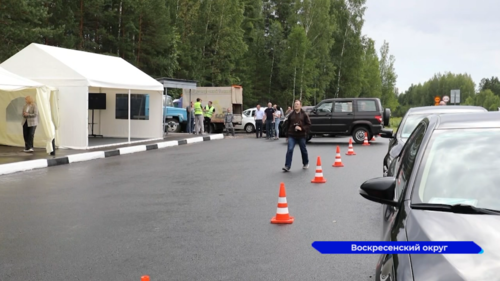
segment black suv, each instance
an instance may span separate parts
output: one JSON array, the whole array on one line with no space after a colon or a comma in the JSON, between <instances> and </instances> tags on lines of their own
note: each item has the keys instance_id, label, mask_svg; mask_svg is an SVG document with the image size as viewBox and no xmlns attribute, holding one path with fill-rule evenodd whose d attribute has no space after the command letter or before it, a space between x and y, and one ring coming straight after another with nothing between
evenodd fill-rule
<instances>
[{"instance_id":1,"label":"black suv","mask_svg":"<svg viewBox=\"0 0 500 281\"><path fill-rule=\"evenodd\" d=\"M327 99L322 101L308 112L311 122L311 127L307 138L307 142L314 136L334 135L347 136L352 136L353 140L359 144L364 142L366 132L369 141L375 135L379 135L384 127L389 125L391 112L389 108L383 109L380 99L376 98L336 98L334 99ZM288 117L287 115L283 123L283 127L287 128Z\"/></svg>"}]
</instances>

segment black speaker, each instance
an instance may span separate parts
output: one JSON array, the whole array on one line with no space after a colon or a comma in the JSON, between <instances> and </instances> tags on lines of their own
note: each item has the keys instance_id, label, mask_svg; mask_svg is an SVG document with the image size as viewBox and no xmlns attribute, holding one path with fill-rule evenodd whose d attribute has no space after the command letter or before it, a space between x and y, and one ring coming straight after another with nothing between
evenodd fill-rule
<instances>
[{"instance_id":1,"label":"black speaker","mask_svg":"<svg viewBox=\"0 0 500 281\"><path fill-rule=\"evenodd\" d=\"M100 93L89 93L89 105L88 109L91 110L105 110L106 108L106 94Z\"/></svg>"}]
</instances>

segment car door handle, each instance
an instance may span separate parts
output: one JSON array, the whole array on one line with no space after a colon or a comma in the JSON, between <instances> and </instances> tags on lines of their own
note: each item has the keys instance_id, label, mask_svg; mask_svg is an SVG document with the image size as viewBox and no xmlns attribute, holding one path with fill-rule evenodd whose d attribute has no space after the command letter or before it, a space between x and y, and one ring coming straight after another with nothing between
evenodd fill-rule
<instances>
[{"instance_id":1,"label":"car door handle","mask_svg":"<svg viewBox=\"0 0 500 281\"><path fill-rule=\"evenodd\" d=\"M353 113L349 113L346 115L353 115Z\"/></svg>"}]
</instances>

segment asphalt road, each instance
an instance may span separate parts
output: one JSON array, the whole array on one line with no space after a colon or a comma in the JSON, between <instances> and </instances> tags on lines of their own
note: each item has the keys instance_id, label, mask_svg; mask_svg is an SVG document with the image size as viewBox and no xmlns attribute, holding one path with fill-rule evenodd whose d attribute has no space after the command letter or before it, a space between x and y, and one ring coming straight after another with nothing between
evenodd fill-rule
<instances>
[{"instance_id":1,"label":"asphalt road","mask_svg":"<svg viewBox=\"0 0 500 281\"><path fill-rule=\"evenodd\" d=\"M369 147L355 145L356 156L346 156L348 138L314 139L308 146L311 166L309 170L302 170L300 151L296 146L291 172L282 172L286 148L284 140L272 141L257 139L251 134L228 139L184 146L172 149L157 150L15 174L0 176L0 280L140 280L141 275L149 275L152 280L374 280L373 274L378 255L321 255L310 244L315 241L326 240L363 241L380 239L381 205L363 199L358 193L359 185L367 179L381 175L383 158L388 141L380 138ZM276 225L269 222L276 212L280 181L285 183L290 213L296 219L292 225ZM312 184L317 156L321 156L326 184ZM344 168L332 168L337 144L341 146Z\"/></svg>"}]
</instances>

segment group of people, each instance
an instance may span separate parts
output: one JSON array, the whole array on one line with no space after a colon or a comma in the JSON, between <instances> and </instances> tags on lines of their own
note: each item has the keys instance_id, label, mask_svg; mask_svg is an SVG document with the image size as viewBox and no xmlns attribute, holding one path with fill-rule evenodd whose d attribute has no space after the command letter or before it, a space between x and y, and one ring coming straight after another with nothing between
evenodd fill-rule
<instances>
[{"instance_id":1,"label":"group of people","mask_svg":"<svg viewBox=\"0 0 500 281\"><path fill-rule=\"evenodd\" d=\"M294 104L294 108L288 107L287 111L283 113L281 108L276 105L272 106L272 104L268 102L268 107L264 110L260 109L260 105L257 105L257 109L254 117L256 126L256 138L262 138L262 129L264 122L266 126L266 139L279 139L279 126L281 121L281 117L288 115L288 121L286 127L283 127L284 132L287 139L287 149L284 167L282 169L287 173L291 168L293 154L295 146L298 144L301 152L303 169L309 168L309 163L308 152L306 147L307 137L311 124L309 116L302 108L301 100L295 100Z\"/></svg>"},{"instance_id":2,"label":"group of people","mask_svg":"<svg viewBox=\"0 0 500 281\"><path fill-rule=\"evenodd\" d=\"M256 110L254 118L255 122L256 138L261 138L263 133L263 126L265 123L266 133L266 140L272 139L279 140L279 128L281 121L282 116L284 116L281 108L275 104L274 106L270 103L268 103L268 106L264 111L261 107L259 103L256 107Z\"/></svg>"},{"instance_id":3,"label":"group of people","mask_svg":"<svg viewBox=\"0 0 500 281\"><path fill-rule=\"evenodd\" d=\"M187 112L187 129L186 127L188 133L192 133L196 135L200 134L201 135L205 133L205 126L207 126L208 133L211 133L211 127L210 125L212 116L216 110L212 105L212 101L209 101L207 105L205 106L202 105L202 99L198 97L194 105L192 101L186 108Z\"/></svg>"},{"instance_id":4,"label":"group of people","mask_svg":"<svg viewBox=\"0 0 500 281\"><path fill-rule=\"evenodd\" d=\"M212 101L209 101L207 105L203 107L201 98L197 98L196 103L191 102L186 108L187 112L187 133L191 133L196 135L205 133L205 125L207 128L207 133L211 133L212 128L211 124L212 116L215 112L215 108L212 104ZM225 122L226 133L228 136L230 129L232 132L232 136L235 136L234 128L233 123L233 116L229 107L226 111L224 118Z\"/></svg>"}]
</instances>

